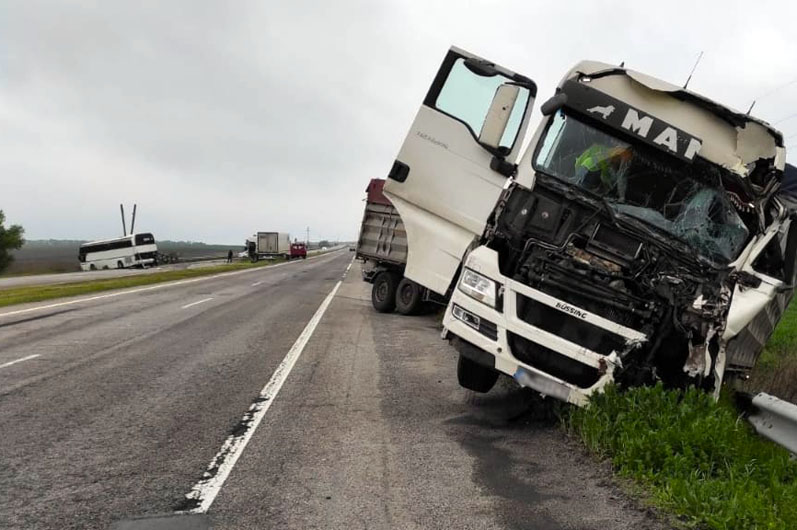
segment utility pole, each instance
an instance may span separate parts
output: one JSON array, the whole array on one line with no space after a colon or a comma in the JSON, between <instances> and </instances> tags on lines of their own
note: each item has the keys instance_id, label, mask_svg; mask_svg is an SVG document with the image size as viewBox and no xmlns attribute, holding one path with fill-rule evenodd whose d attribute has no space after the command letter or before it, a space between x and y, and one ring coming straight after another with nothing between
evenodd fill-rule
<instances>
[{"instance_id":1,"label":"utility pole","mask_svg":"<svg viewBox=\"0 0 797 530\"><path fill-rule=\"evenodd\" d=\"M306 246L310 247L309 246L309 236L310 230L309 225L306 229Z\"/></svg>"}]
</instances>

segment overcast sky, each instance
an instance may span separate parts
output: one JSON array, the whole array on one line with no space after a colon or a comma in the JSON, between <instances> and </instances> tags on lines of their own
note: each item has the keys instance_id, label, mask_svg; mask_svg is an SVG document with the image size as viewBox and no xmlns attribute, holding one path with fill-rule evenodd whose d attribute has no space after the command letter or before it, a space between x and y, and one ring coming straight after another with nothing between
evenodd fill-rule
<instances>
[{"instance_id":1,"label":"overcast sky","mask_svg":"<svg viewBox=\"0 0 797 530\"><path fill-rule=\"evenodd\" d=\"M308 225L313 239L355 239L362 213L364 190L370 177L385 177L446 49L454 44L535 79L539 88L537 106L550 95L562 74L581 58L619 63L682 85L700 50L706 52L689 88L744 111L757 96L755 115L774 123L797 113L797 4L790 2L518 1L385 2L381 1L140 1L52 2L0 0L0 205L10 222L24 225L28 238L96 239L121 233L118 204L139 204L138 228L162 238L236 244L256 230L280 230L302 237ZM797 116L777 124L797 151Z\"/></svg>"}]
</instances>

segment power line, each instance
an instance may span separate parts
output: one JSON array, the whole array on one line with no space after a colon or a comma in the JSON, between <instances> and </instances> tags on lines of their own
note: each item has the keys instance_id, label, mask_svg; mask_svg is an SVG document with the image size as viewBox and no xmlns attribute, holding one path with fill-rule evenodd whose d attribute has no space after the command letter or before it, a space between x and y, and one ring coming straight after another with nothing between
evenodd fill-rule
<instances>
[{"instance_id":1,"label":"power line","mask_svg":"<svg viewBox=\"0 0 797 530\"><path fill-rule=\"evenodd\" d=\"M797 78L794 79L776 87L754 98L747 112L748 116L758 100L768 97L781 90L789 86L793 85L797 83ZM794 116L791 116L774 123L776 124L789 118Z\"/></svg>"},{"instance_id":2,"label":"power line","mask_svg":"<svg viewBox=\"0 0 797 530\"><path fill-rule=\"evenodd\" d=\"M774 122L773 125L778 125L778 124L793 118L796 117L797 117L797 113L794 113Z\"/></svg>"},{"instance_id":3,"label":"power line","mask_svg":"<svg viewBox=\"0 0 797 530\"><path fill-rule=\"evenodd\" d=\"M788 82L776 87L761 95L753 99L758 100L769 96L787 87L797 83L797 77Z\"/></svg>"}]
</instances>

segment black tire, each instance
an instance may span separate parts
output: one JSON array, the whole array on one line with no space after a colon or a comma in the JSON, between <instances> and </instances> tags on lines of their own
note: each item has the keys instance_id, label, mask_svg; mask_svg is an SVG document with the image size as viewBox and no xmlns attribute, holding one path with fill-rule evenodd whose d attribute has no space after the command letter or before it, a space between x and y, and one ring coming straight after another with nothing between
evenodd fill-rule
<instances>
[{"instance_id":1,"label":"black tire","mask_svg":"<svg viewBox=\"0 0 797 530\"><path fill-rule=\"evenodd\" d=\"M423 304L423 288L416 283L406 278L402 278L397 287L396 294L396 301L395 305L396 309L400 314L407 315L412 315L417 313Z\"/></svg>"},{"instance_id":2,"label":"black tire","mask_svg":"<svg viewBox=\"0 0 797 530\"><path fill-rule=\"evenodd\" d=\"M96 271L97 269L95 265L96 264L90 264L90 270L92 271Z\"/></svg>"},{"instance_id":3,"label":"black tire","mask_svg":"<svg viewBox=\"0 0 797 530\"><path fill-rule=\"evenodd\" d=\"M458 381L461 386L474 392L485 393L489 392L495 384L499 376L498 372L487 367L483 366L460 354L457 367L457 373Z\"/></svg>"},{"instance_id":4,"label":"black tire","mask_svg":"<svg viewBox=\"0 0 797 530\"><path fill-rule=\"evenodd\" d=\"M117 261L116 267L117 269L121 269L124 268L122 261Z\"/></svg>"},{"instance_id":5,"label":"black tire","mask_svg":"<svg viewBox=\"0 0 797 530\"><path fill-rule=\"evenodd\" d=\"M372 288L372 305L378 312L385 313L391 313L395 308L396 296L396 292L399 281L399 276L391 272L381 272L375 277Z\"/></svg>"},{"instance_id":6,"label":"black tire","mask_svg":"<svg viewBox=\"0 0 797 530\"><path fill-rule=\"evenodd\" d=\"M308 257L306 255L302 255L302 259L306 259Z\"/></svg>"}]
</instances>

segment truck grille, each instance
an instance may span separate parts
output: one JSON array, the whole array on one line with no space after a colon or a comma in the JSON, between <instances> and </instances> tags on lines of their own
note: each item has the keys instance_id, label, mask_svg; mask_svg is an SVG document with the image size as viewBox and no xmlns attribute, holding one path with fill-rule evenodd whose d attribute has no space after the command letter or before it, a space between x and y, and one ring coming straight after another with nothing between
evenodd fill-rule
<instances>
[{"instance_id":1,"label":"truck grille","mask_svg":"<svg viewBox=\"0 0 797 530\"><path fill-rule=\"evenodd\" d=\"M620 352L624 349L626 342L624 338L601 328L573 315L568 314L517 293L517 316L526 323L548 332L564 338L571 342L600 354L607 355L614 351Z\"/></svg>"},{"instance_id":2,"label":"truck grille","mask_svg":"<svg viewBox=\"0 0 797 530\"><path fill-rule=\"evenodd\" d=\"M528 340L511 332L507 332L507 338L514 357L523 362L552 376L581 388L589 388L599 380L601 375L596 369L534 342Z\"/></svg>"}]
</instances>

